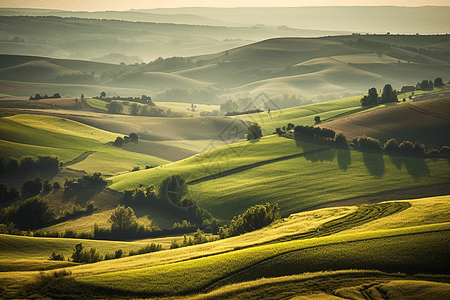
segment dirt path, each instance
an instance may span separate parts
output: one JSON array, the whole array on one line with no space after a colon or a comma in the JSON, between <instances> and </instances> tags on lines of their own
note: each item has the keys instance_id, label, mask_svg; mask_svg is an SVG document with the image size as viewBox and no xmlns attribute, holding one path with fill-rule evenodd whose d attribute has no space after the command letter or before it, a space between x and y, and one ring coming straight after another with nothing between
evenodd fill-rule
<instances>
[{"instance_id":1,"label":"dirt path","mask_svg":"<svg viewBox=\"0 0 450 300\"><path fill-rule=\"evenodd\" d=\"M76 164L84 160L90 155L94 153L93 151L86 151L74 159L63 164L64 168L65 167Z\"/></svg>"}]
</instances>

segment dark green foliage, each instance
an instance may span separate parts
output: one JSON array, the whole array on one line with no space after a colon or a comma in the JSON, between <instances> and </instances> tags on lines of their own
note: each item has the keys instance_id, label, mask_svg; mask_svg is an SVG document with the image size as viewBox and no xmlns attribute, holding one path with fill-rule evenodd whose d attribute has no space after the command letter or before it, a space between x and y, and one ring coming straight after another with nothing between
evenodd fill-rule
<instances>
[{"instance_id":1,"label":"dark green foliage","mask_svg":"<svg viewBox=\"0 0 450 300\"><path fill-rule=\"evenodd\" d=\"M43 186L43 179L40 177L38 176L33 179L28 179L30 180L25 181L22 187L22 195L26 195L33 196L40 194L42 190Z\"/></svg>"},{"instance_id":2,"label":"dark green foliage","mask_svg":"<svg viewBox=\"0 0 450 300\"><path fill-rule=\"evenodd\" d=\"M33 229L43 227L55 219L55 214L53 210L49 205L47 200L36 196L36 197L31 198L14 205L8 206L3 212L0 218L0 223L14 223L19 229L24 230Z\"/></svg>"},{"instance_id":3,"label":"dark green foliage","mask_svg":"<svg viewBox=\"0 0 450 300\"><path fill-rule=\"evenodd\" d=\"M59 170L60 166L59 158L56 156L38 156L37 158L30 156L24 156L19 160L15 158L11 157L7 160L1 156L0 163L0 173L7 175L14 175L28 173L38 171L52 171Z\"/></svg>"},{"instance_id":4,"label":"dark green foliage","mask_svg":"<svg viewBox=\"0 0 450 300\"><path fill-rule=\"evenodd\" d=\"M141 170L140 169L140 167L138 166L134 167L130 172L133 172Z\"/></svg>"},{"instance_id":5,"label":"dark green foliage","mask_svg":"<svg viewBox=\"0 0 450 300\"><path fill-rule=\"evenodd\" d=\"M102 178L102 174L100 172L96 172L94 173L89 175L85 175L75 180L74 179L65 181L64 185L66 189L77 189L95 186L98 187L103 187L107 185L107 182Z\"/></svg>"},{"instance_id":6,"label":"dark green foliage","mask_svg":"<svg viewBox=\"0 0 450 300\"><path fill-rule=\"evenodd\" d=\"M121 137L117 137L115 141L113 143L114 146L121 147L123 145L124 141L125 140Z\"/></svg>"},{"instance_id":7,"label":"dark green foliage","mask_svg":"<svg viewBox=\"0 0 450 300\"><path fill-rule=\"evenodd\" d=\"M358 138L357 141L358 146L362 149L373 150L379 150L380 148L380 144L379 140L369 137L368 137L364 135L364 136Z\"/></svg>"},{"instance_id":8,"label":"dark green foliage","mask_svg":"<svg viewBox=\"0 0 450 300\"><path fill-rule=\"evenodd\" d=\"M131 140L132 141L137 141L139 137L138 136L136 133L131 133L129 136L129 137Z\"/></svg>"},{"instance_id":9,"label":"dark green foliage","mask_svg":"<svg viewBox=\"0 0 450 300\"><path fill-rule=\"evenodd\" d=\"M378 103L378 96L377 89L374 87L373 87L368 90L368 95L365 95L360 101L361 105L364 106L373 105L377 105Z\"/></svg>"},{"instance_id":10,"label":"dark green foliage","mask_svg":"<svg viewBox=\"0 0 450 300\"><path fill-rule=\"evenodd\" d=\"M54 250L50 258L48 259L51 260L63 261L65 260L64 255L60 253L58 254L57 255L55 251Z\"/></svg>"},{"instance_id":11,"label":"dark green foliage","mask_svg":"<svg viewBox=\"0 0 450 300\"><path fill-rule=\"evenodd\" d=\"M256 205L251 207L245 211L242 215L236 216L232 219L230 226L227 228L223 227L219 228L219 236L222 238L228 237L235 236L256 230L260 229L270 224L276 220L280 219L278 203L273 205L267 203L264 205Z\"/></svg>"},{"instance_id":12,"label":"dark green foliage","mask_svg":"<svg viewBox=\"0 0 450 300\"><path fill-rule=\"evenodd\" d=\"M320 116L316 116L315 118L314 116L314 120L316 124L317 124L321 123Z\"/></svg>"},{"instance_id":13,"label":"dark green foliage","mask_svg":"<svg viewBox=\"0 0 450 300\"><path fill-rule=\"evenodd\" d=\"M102 260L102 258L100 254L95 248L91 248L89 251L84 249L81 242L75 246L75 249L71 257L73 262L82 263L94 263Z\"/></svg>"},{"instance_id":14,"label":"dark green foliage","mask_svg":"<svg viewBox=\"0 0 450 300\"><path fill-rule=\"evenodd\" d=\"M123 250L121 249L117 250L116 249L114 257L117 259L122 258L123 254Z\"/></svg>"},{"instance_id":15,"label":"dark green foliage","mask_svg":"<svg viewBox=\"0 0 450 300\"><path fill-rule=\"evenodd\" d=\"M258 139L262 137L262 130L260 126L256 123L252 123L247 129L246 133L247 139L247 140L251 140Z\"/></svg>"},{"instance_id":16,"label":"dark green foliage","mask_svg":"<svg viewBox=\"0 0 450 300\"><path fill-rule=\"evenodd\" d=\"M346 138L342 133L338 133L340 134L337 134L335 138L335 142L341 144L345 144L346 142Z\"/></svg>"},{"instance_id":17,"label":"dark green foliage","mask_svg":"<svg viewBox=\"0 0 450 300\"><path fill-rule=\"evenodd\" d=\"M257 113L263 112L264 110L257 108L258 109L254 109L242 111L239 110L229 111L224 114L224 116L232 116L241 115Z\"/></svg>"},{"instance_id":18,"label":"dark green foliage","mask_svg":"<svg viewBox=\"0 0 450 300\"><path fill-rule=\"evenodd\" d=\"M129 252L129 256L140 255L144 254L149 253L155 252L163 250L162 245L160 244L151 243L143 247L136 251L133 251L133 250Z\"/></svg>"},{"instance_id":19,"label":"dark green foliage","mask_svg":"<svg viewBox=\"0 0 450 300\"><path fill-rule=\"evenodd\" d=\"M116 114L120 114L123 113L123 106L122 102L121 102L114 100L107 104L106 107L108 109L108 113Z\"/></svg>"},{"instance_id":20,"label":"dark green foliage","mask_svg":"<svg viewBox=\"0 0 450 300\"><path fill-rule=\"evenodd\" d=\"M442 155L446 155L446 156L450 155L450 147L448 146L442 146L440 150L440 154Z\"/></svg>"},{"instance_id":21,"label":"dark green foliage","mask_svg":"<svg viewBox=\"0 0 450 300\"><path fill-rule=\"evenodd\" d=\"M114 231L124 231L131 228L132 227L136 227L137 223L136 224L137 219L134 210L130 207L125 208L125 206L123 205L118 205L118 207L112 212L110 217L108 220L109 223L111 223L111 230Z\"/></svg>"},{"instance_id":22,"label":"dark green foliage","mask_svg":"<svg viewBox=\"0 0 450 300\"><path fill-rule=\"evenodd\" d=\"M0 205L7 202L16 200L20 199L21 195L21 193L19 189L14 186L11 186L8 190L8 186L4 183L0 183Z\"/></svg>"},{"instance_id":23,"label":"dark green foliage","mask_svg":"<svg viewBox=\"0 0 450 300\"><path fill-rule=\"evenodd\" d=\"M396 92L392 87L390 84L386 84L383 89L382 95L381 96L380 103L386 103L397 102L398 100Z\"/></svg>"},{"instance_id":24,"label":"dark green foliage","mask_svg":"<svg viewBox=\"0 0 450 300\"><path fill-rule=\"evenodd\" d=\"M396 140L395 138L391 138L393 139L389 139L384 145L384 150L390 152L397 152L399 149L399 145Z\"/></svg>"},{"instance_id":25,"label":"dark green foliage","mask_svg":"<svg viewBox=\"0 0 450 300\"><path fill-rule=\"evenodd\" d=\"M138 115L138 114L140 110L140 105L136 104L138 103L133 103L129 106L131 107L131 112L130 110L131 115Z\"/></svg>"},{"instance_id":26,"label":"dark green foliage","mask_svg":"<svg viewBox=\"0 0 450 300\"><path fill-rule=\"evenodd\" d=\"M285 132L280 129L281 128L276 128L275 133L276 134L281 135L285 133Z\"/></svg>"},{"instance_id":27,"label":"dark green foliage","mask_svg":"<svg viewBox=\"0 0 450 300\"><path fill-rule=\"evenodd\" d=\"M437 87L443 86L444 84L442 80L443 79L439 77L435 79L434 82L434 86Z\"/></svg>"},{"instance_id":28,"label":"dark green foliage","mask_svg":"<svg viewBox=\"0 0 450 300\"><path fill-rule=\"evenodd\" d=\"M43 190L44 192L48 192L52 190L53 188L51 184L48 180L44 180L43 183Z\"/></svg>"},{"instance_id":29,"label":"dark green foliage","mask_svg":"<svg viewBox=\"0 0 450 300\"><path fill-rule=\"evenodd\" d=\"M294 128L296 126L292 123L288 123L286 129L287 130L289 131L290 130Z\"/></svg>"},{"instance_id":30,"label":"dark green foliage","mask_svg":"<svg viewBox=\"0 0 450 300\"><path fill-rule=\"evenodd\" d=\"M61 188L61 184L60 186L59 182L54 182L53 187L54 190L57 190Z\"/></svg>"},{"instance_id":31,"label":"dark green foliage","mask_svg":"<svg viewBox=\"0 0 450 300\"><path fill-rule=\"evenodd\" d=\"M335 131L334 131L330 129L310 126L305 126L299 125L294 127L294 133L296 138L298 138L302 136L311 137L309 138L317 137L334 139L335 135Z\"/></svg>"},{"instance_id":32,"label":"dark green foliage","mask_svg":"<svg viewBox=\"0 0 450 300\"><path fill-rule=\"evenodd\" d=\"M414 144L412 142L408 141L403 141L399 146L399 151L403 153L410 153L408 154L414 153Z\"/></svg>"}]
</instances>

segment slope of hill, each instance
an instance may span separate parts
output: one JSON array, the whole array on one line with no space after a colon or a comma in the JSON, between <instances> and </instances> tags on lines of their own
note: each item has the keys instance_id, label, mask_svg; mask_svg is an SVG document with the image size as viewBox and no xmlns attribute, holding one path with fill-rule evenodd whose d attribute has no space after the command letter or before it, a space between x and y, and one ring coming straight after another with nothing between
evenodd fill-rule
<instances>
[{"instance_id":1,"label":"slope of hill","mask_svg":"<svg viewBox=\"0 0 450 300\"><path fill-rule=\"evenodd\" d=\"M328 128L342 133L350 140L358 137L364 135L379 139L382 144L391 138L396 138L399 143L405 140L416 142L424 143L428 149L434 148L439 149L443 145L450 145L450 138L448 134L450 131L450 98L438 98L436 99L417 102L380 109L343 118L323 124L321 127Z\"/></svg>"},{"instance_id":2,"label":"slope of hill","mask_svg":"<svg viewBox=\"0 0 450 300\"><path fill-rule=\"evenodd\" d=\"M7 157L11 156L18 158L25 155L57 155L62 162L74 161L88 151L89 155L87 159L89 163L83 166L83 170L89 172L100 172L108 174L115 174L119 172L127 171L137 165L143 168L147 165L153 166L168 163L165 160L150 156L127 151L105 144L113 141L119 135L62 118L38 115L28 115L24 114L0 118L0 125L2 129L0 135L0 142L3 156ZM71 168L80 170L75 163ZM122 160L125 155L127 160Z\"/></svg>"}]
</instances>

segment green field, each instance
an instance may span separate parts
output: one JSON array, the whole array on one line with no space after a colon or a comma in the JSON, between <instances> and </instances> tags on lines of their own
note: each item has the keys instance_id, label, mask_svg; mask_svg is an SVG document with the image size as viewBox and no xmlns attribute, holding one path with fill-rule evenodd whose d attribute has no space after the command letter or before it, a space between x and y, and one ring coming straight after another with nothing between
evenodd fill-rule
<instances>
[{"instance_id":1,"label":"green field","mask_svg":"<svg viewBox=\"0 0 450 300\"><path fill-rule=\"evenodd\" d=\"M103 110L107 111L106 105L109 104L106 102L98 99L94 99L90 98L91 99L87 99L87 104L92 107Z\"/></svg>"},{"instance_id":2,"label":"green field","mask_svg":"<svg viewBox=\"0 0 450 300\"><path fill-rule=\"evenodd\" d=\"M123 150L105 143L114 141L118 135L73 121L56 117L36 115L16 115L0 119L0 148L3 155L7 157L11 156L18 158L25 155L57 155L62 162L72 162L71 168L88 172L101 172L105 174L115 174L128 171L137 165L144 169L146 165L154 166L168 163L165 160L146 155ZM94 152L81 162L76 159L86 152Z\"/></svg>"},{"instance_id":3,"label":"green field","mask_svg":"<svg viewBox=\"0 0 450 300\"><path fill-rule=\"evenodd\" d=\"M246 210L249 206L261 203L279 203L283 215L332 201L352 198L395 189L401 189L450 181L449 171L450 167L445 159L427 159L389 156L380 154L366 153L344 149L326 149L326 146L288 139L272 135L255 142L243 142L215 149L175 163L148 170L110 177L111 184L110 188L121 191L142 184L159 186L161 181L169 176L178 174L191 183L192 195L201 207L205 208L217 218L228 220ZM286 157L291 154L295 157Z\"/></svg>"},{"instance_id":4,"label":"green field","mask_svg":"<svg viewBox=\"0 0 450 300\"><path fill-rule=\"evenodd\" d=\"M363 261L368 268L391 268L401 271L417 264L418 267L428 266L433 271L444 270L448 263L448 255L447 250L450 245L450 241L444 237L449 234L450 228L449 224L443 224L352 234L289 242L246 249L199 259L142 269L117 272L77 278L79 282L131 292L144 292L155 295L168 294L184 294L227 283L227 279L241 281L240 274L250 275L254 269L263 273L252 273L259 277L263 277L280 272L286 273L291 268L286 266L296 266L291 273L295 273L327 269L326 264L333 262L332 268L360 268ZM281 265L277 265L281 258L286 258ZM320 256L320 260L312 260ZM431 243L435 247L428 247ZM328 256L334 259L328 260Z\"/></svg>"}]
</instances>

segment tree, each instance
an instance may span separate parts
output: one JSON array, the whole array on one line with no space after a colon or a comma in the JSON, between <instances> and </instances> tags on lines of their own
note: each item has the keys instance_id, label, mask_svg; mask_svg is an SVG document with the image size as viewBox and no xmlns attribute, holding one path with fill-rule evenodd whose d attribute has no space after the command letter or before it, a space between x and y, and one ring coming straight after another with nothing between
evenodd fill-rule
<instances>
[{"instance_id":1,"label":"tree","mask_svg":"<svg viewBox=\"0 0 450 300\"><path fill-rule=\"evenodd\" d=\"M7 212L6 216L3 216L7 219L1 221L11 222L15 224L19 229L24 230L33 229L43 227L50 222L54 220L55 214L53 210L49 205L47 200L37 196L28 199L15 206L11 207Z\"/></svg>"},{"instance_id":2,"label":"tree","mask_svg":"<svg viewBox=\"0 0 450 300\"><path fill-rule=\"evenodd\" d=\"M43 187L43 179L40 177L38 176L34 178L26 181L25 181L22 187L22 193L23 195L28 194L32 196L39 195Z\"/></svg>"},{"instance_id":3,"label":"tree","mask_svg":"<svg viewBox=\"0 0 450 300\"><path fill-rule=\"evenodd\" d=\"M126 209L124 205L118 205L117 207L112 213L108 221L111 225L111 229L114 230L123 231L128 229L134 226L136 226L137 222L136 224L137 219L135 213L131 207L127 207Z\"/></svg>"},{"instance_id":4,"label":"tree","mask_svg":"<svg viewBox=\"0 0 450 300\"><path fill-rule=\"evenodd\" d=\"M102 91L100 95L102 98L105 97L106 97L106 92Z\"/></svg>"},{"instance_id":5,"label":"tree","mask_svg":"<svg viewBox=\"0 0 450 300\"><path fill-rule=\"evenodd\" d=\"M316 124L321 123L320 116L316 116L315 118L314 116L314 120Z\"/></svg>"},{"instance_id":6,"label":"tree","mask_svg":"<svg viewBox=\"0 0 450 300\"><path fill-rule=\"evenodd\" d=\"M132 103L130 107L131 107L131 114L133 115L137 115L140 109L140 106L136 103Z\"/></svg>"},{"instance_id":7,"label":"tree","mask_svg":"<svg viewBox=\"0 0 450 300\"><path fill-rule=\"evenodd\" d=\"M119 114L123 112L123 103L115 100L113 100L107 105L108 111L108 113Z\"/></svg>"},{"instance_id":8,"label":"tree","mask_svg":"<svg viewBox=\"0 0 450 300\"><path fill-rule=\"evenodd\" d=\"M398 101L397 95L395 91L392 87L391 84L386 84L383 89L382 95L381 98L381 103L385 103L396 102Z\"/></svg>"},{"instance_id":9,"label":"tree","mask_svg":"<svg viewBox=\"0 0 450 300\"><path fill-rule=\"evenodd\" d=\"M423 80L421 84L420 83L420 88L423 90L429 88L429 84L428 86L429 81L427 80Z\"/></svg>"},{"instance_id":10,"label":"tree","mask_svg":"<svg viewBox=\"0 0 450 300\"><path fill-rule=\"evenodd\" d=\"M378 93L376 88L374 87L373 87L368 90L369 103L372 105L376 105L378 101Z\"/></svg>"},{"instance_id":11,"label":"tree","mask_svg":"<svg viewBox=\"0 0 450 300\"><path fill-rule=\"evenodd\" d=\"M439 77L435 79L434 82L434 86L437 87L443 86L444 84L442 80L443 79Z\"/></svg>"},{"instance_id":12,"label":"tree","mask_svg":"<svg viewBox=\"0 0 450 300\"><path fill-rule=\"evenodd\" d=\"M260 126L256 123L252 123L247 129L246 135L248 140L258 139L262 137L262 130Z\"/></svg>"},{"instance_id":13,"label":"tree","mask_svg":"<svg viewBox=\"0 0 450 300\"><path fill-rule=\"evenodd\" d=\"M129 136L129 137L131 140L132 141L138 141L138 137L139 138L137 134L135 133L131 133Z\"/></svg>"}]
</instances>

